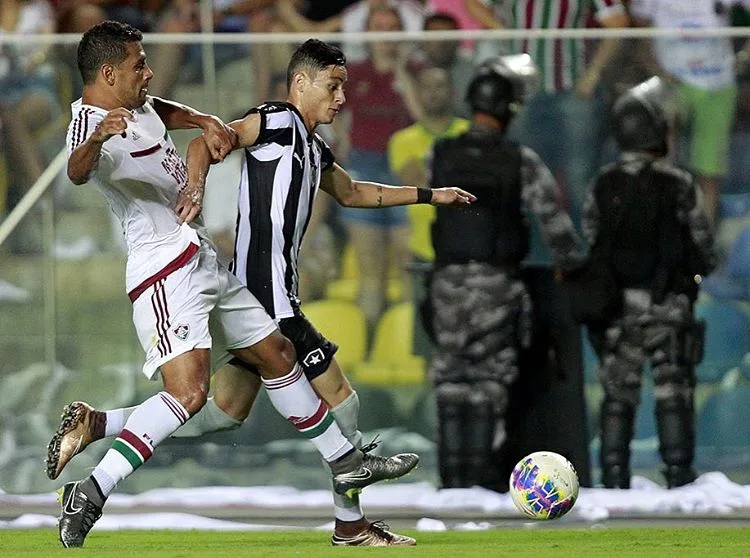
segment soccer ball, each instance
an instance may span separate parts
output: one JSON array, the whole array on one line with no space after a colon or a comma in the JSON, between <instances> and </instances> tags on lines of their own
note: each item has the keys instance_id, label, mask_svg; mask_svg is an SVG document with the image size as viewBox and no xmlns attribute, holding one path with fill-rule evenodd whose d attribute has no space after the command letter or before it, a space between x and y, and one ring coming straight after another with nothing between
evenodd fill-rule
<instances>
[{"instance_id":1,"label":"soccer ball","mask_svg":"<svg viewBox=\"0 0 750 558\"><path fill-rule=\"evenodd\" d=\"M563 516L572 508L577 499L579 491L579 480L573 465L563 456L553 452L545 451L539 451L531 454L520 460L511 473L510 482L510 492L514 505L525 515L534 519L555 519Z\"/></svg>"}]
</instances>

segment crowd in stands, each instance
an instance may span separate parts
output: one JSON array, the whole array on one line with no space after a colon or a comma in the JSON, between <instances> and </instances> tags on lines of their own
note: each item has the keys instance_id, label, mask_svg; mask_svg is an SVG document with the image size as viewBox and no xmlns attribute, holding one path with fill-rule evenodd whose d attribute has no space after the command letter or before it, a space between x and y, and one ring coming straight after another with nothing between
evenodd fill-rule
<instances>
[{"instance_id":1,"label":"crowd in stands","mask_svg":"<svg viewBox=\"0 0 750 558\"><path fill-rule=\"evenodd\" d=\"M530 53L540 70L540 82L508 130L512 138L534 149L554 174L561 198L578 228L586 191L599 168L619 156L610 128L609 113L615 101L625 90L657 74L666 79L673 93L668 102L675 130L669 157L695 174L704 194L716 234L719 268L700 285L709 296L696 311L708 324L705 361L698 369L698 382L719 383L736 366L750 382L750 36L737 39L683 36L666 39L604 39L428 40L429 32L474 29L498 30L651 27L656 28L750 26L750 0L212 0L213 31L223 33L300 33L307 37L330 32L424 31L424 41L341 41L347 59L346 105L334 124L317 130L353 177L388 183L427 184L432 144L440 138L457 136L469 129L470 110L464 99L467 86L480 64L492 55ZM344 346L362 348L349 359L339 352L343 364L358 363L357 378L381 377L400 348L408 353L408 371L418 370L414 383L424 380L425 369L418 320L411 326L422 283L421 273L435 258L429 230L436 211L428 204L375 210L339 207L323 194L317 199L300 258L300 296L304 304L326 299L354 300L364 313L363 327L351 320L333 320L343 336L360 336L361 344L348 339ZM106 18L126 22L147 33L201 33L207 23L200 0L3 0L0 4L0 223L29 189L63 145L72 102L82 94L74 43L2 41L4 34L80 34ZM238 94L246 110L265 100L286 99L286 68L294 43L221 43L212 46L222 89L221 69L246 72L251 86ZM154 75L148 94L182 100L183 88L203 83L202 43L144 44ZM203 215L224 260L232 258L238 172L242 158L236 153L210 172ZM34 208L0 251L29 256L42 252ZM0 301L28 302L30 294L0 278ZM529 261L546 266L551 257L535 232ZM393 368L388 383L411 382L404 369ZM218 115L227 121L243 116L235 107ZM586 370L595 369L593 353L586 344ZM327 308L315 321L326 326ZM413 344L401 345L416 327ZM190 103L211 113L216 107Z\"/></svg>"},{"instance_id":2,"label":"crowd in stands","mask_svg":"<svg viewBox=\"0 0 750 558\"><path fill-rule=\"evenodd\" d=\"M588 183L600 165L618 156L609 132L608 111L619 92L655 73L668 77L675 90L675 117L681 124L675 142L678 160L697 175L714 216L726 263L705 286L718 296L750 299L744 263L735 260L748 252L735 224L746 216L748 152L748 64L750 48L744 40L679 38L626 40L523 39L508 41L343 42L348 59L349 78L346 109L325 137L351 173L380 181L424 179L425 160L434 138L458 132L467 113L463 92L477 65L490 55L529 52L540 67L540 87L528 100L510 134L536 150L556 175L562 196L576 223ZM405 30L508 29L699 25L709 27L746 24L745 1L693 2L686 0L458 0L213 0L213 31L231 33L286 32L306 33ZM0 215L1 219L41 174L61 142L70 102L79 96L81 89L72 46L8 42L0 46ZM307 239L322 248L306 254L334 252L325 262L340 262L344 246L351 243L356 254L359 297L371 329L390 302L411 298L410 262L429 259L429 208L413 211L330 210L321 203L319 223ZM0 7L0 33L80 33L103 19L122 20L147 32L201 32L201 2L190 0L6 0ZM216 65L245 60L254 87L247 91L246 106L284 96L284 70L293 44L215 44ZM155 44L149 47L149 62L156 72L149 94L179 97L179 86L202 81L201 44ZM312 272L304 287L313 297L324 296L333 273L310 261L301 265ZM24 242L20 233L11 248L20 253L39 251L37 242ZM530 259L543 262L548 257L541 245L535 245ZM721 236L722 218L733 219L733 234ZM390 259L370 256L381 252L372 246L390 246ZM448 107L442 94L449 92L452 103Z\"/></svg>"}]
</instances>

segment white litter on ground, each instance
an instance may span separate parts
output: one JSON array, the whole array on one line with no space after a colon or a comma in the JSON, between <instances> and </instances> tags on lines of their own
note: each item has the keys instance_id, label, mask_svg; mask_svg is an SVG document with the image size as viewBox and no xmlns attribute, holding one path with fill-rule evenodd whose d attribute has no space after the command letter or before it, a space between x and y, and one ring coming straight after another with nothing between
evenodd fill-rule
<instances>
[{"instance_id":1,"label":"white litter on ground","mask_svg":"<svg viewBox=\"0 0 750 558\"><path fill-rule=\"evenodd\" d=\"M245 531L296 527L272 525L262 525L209 518L188 512L192 510L228 509L252 511L254 516L264 509L320 510L322 516L331 513L332 500L330 492L323 490L304 491L284 486L264 486L260 487L211 487L151 490L137 495L113 494L107 504L107 511L95 527L102 530L135 529L192 529ZM613 516L622 517L644 515L714 515L735 513L750 510L750 485L739 485L729 480L723 473L714 472L701 475L694 483L670 491L642 477L634 477L630 491L595 488L582 488L577 503L563 521L598 522ZM514 517L517 513L509 495L480 488L440 490L428 483L401 483L369 487L361 496L363 506L372 514L388 510L408 510L418 517L417 529L427 531L447 530L446 523L433 517L442 513L470 512L503 518ZM57 507L56 494L14 495L0 492L0 507L28 508ZM0 521L0 529L16 529L50 527L56 525L56 517L48 515L27 513L9 521ZM451 528L470 530L490 528L491 523L481 521L460 523ZM165 508L180 509L185 513L157 513ZM298 527L331 530L332 522L314 527ZM132 513L141 509L145 513Z\"/></svg>"}]
</instances>

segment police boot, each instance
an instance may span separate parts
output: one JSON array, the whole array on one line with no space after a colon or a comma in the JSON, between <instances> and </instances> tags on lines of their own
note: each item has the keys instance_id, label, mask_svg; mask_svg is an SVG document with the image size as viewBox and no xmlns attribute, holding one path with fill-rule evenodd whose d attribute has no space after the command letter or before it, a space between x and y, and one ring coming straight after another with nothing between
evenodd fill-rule
<instances>
[{"instance_id":1,"label":"police boot","mask_svg":"<svg viewBox=\"0 0 750 558\"><path fill-rule=\"evenodd\" d=\"M468 396L470 389L467 384L442 383L436 387L436 394L438 425L438 451L439 471L443 488L460 488L469 486L466 481L466 462L464 420L471 420L467 413Z\"/></svg>"},{"instance_id":2,"label":"police boot","mask_svg":"<svg viewBox=\"0 0 750 558\"><path fill-rule=\"evenodd\" d=\"M600 461L602 472L602 482L605 488L630 488L630 444L633 436L635 408L623 402L605 398L601 405L600 426L601 449L600 454Z\"/></svg>"},{"instance_id":3,"label":"police boot","mask_svg":"<svg viewBox=\"0 0 750 558\"><path fill-rule=\"evenodd\" d=\"M680 397L675 397L656 401L656 415L657 429L660 445L660 454L666 467L664 473L668 488L678 487L693 482L697 476L692 466L694 456L695 440L694 417L692 402Z\"/></svg>"},{"instance_id":4,"label":"police boot","mask_svg":"<svg viewBox=\"0 0 750 558\"><path fill-rule=\"evenodd\" d=\"M498 490L497 479L493 481L494 473L496 469L492 455L492 447L497 419L494 409L494 403L486 393L479 391L475 387L470 395L469 404L469 410L465 427L465 449L466 461L465 480L468 486L481 486L494 490Z\"/></svg>"}]
</instances>

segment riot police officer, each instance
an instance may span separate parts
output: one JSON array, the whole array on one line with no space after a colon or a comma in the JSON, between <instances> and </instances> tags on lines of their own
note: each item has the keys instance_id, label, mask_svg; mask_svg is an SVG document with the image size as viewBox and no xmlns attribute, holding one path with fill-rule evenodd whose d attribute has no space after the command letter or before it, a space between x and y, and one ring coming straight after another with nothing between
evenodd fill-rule
<instances>
[{"instance_id":1,"label":"riot police officer","mask_svg":"<svg viewBox=\"0 0 750 558\"><path fill-rule=\"evenodd\" d=\"M468 188L478 197L470 209L437 210L432 229L435 263L429 288L430 321L435 347L429 373L435 385L439 428L439 466L443 487L465 487L476 485L507 491L507 478L498 478L496 463L506 437L505 421L510 389L518 378L518 354L523 342L529 337L530 300L520 276L520 265L529 250L529 229L526 212L533 212L540 223L556 263L564 268L577 265L582 257L582 242L576 234L570 218L558 205L555 179L534 151L507 138L505 131L537 78L536 69L528 54L494 58L482 65L468 86L466 99L472 111L471 130L457 137L436 141L431 164L431 186L435 188L450 184Z\"/></svg>"},{"instance_id":2,"label":"riot police officer","mask_svg":"<svg viewBox=\"0 0 750 558\"><path fill-rule=\"evenodd\" d=\"M611 319L599 324L589 324L589 335L600 362L599 375L605 394L600 408L601 464L604 487L628 488L630 484L629 449L633 436L634 418L640 395L642 370L646 359L650 359L653 373L656 420L660 453L666 467L664 473L669 488L694 481L694 367L700 361L703 336L702 324L693 318L693 305L701 278L713 268L713 240L700 189L691 174L672 165L664 158L668 150L668 115L665 106L667 86L660 78L653 78L624 92L612 108L613 131L622 154L617 161L602 168L589 193L584 212L583 230L592 252L607 266L621 290L622 306Z\"/></svg>"}]
</instances>

